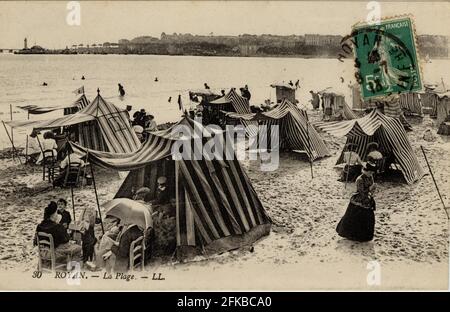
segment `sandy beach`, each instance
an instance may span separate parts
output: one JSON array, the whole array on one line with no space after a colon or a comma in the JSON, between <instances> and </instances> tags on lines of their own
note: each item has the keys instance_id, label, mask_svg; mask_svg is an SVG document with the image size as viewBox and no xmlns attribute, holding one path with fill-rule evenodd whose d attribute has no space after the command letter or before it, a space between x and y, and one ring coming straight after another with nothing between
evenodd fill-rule
<instances>
[{"instance_id":1,"label":"sandy beach","mask_svg":"<svg viewBox=\"0 0 450 312\"><path fill-rule=\"evenodd\" d=\"M279 170L271 172L260 172L258 161L244 161L243 164L265 208L274 223L269 236L254 244L254 251L248 247L192 262L179 264L155 260L146 268L151 272L157 270L175 278L168 278L166 283L156 284L157 289L174 289L194 286L187 283L200 274L214 274L224 279L194 284L196 289L204 289L215 286L224 289L268 289L277 285L279 289L334 288L370 288L365 281L369 263L377 260L384 272L390 272L379 288L448 288L448 221L430 174L413 185L394 182L380 182L375 197L377 201L375 239L369 243L356 243L340 238L335 231L336 224L344 212L351 194L355 189L354 183L348 183L346 189L343 182L338 182L339 170L334 165L346 138L337 138L322 134L333 156L314 162L312 179L310 165L298 154L281 154ZM0 164L0 198L2 202L2 212L0 216L0 270L9 274L15 272L28 275L36 268L37 258L32 242L36 226L42 219L43 209L50 200L56 200L61 197L69 200L68 209L72 211L69 189L51 188L49 183L42 180L42 167L24 167L10 159L1 159ZM411 120L414 131L407 133L421 165L428 171L419 146L424 146L445 203L448 205L450 146L448 138L435 135L432 141L423 140L423 135L426 129L433 126L433 121L426 116L423 121ZM112 198L123 180L117 172L96 169L96 176L100 204ZM95 205L94 188L87 186L81 189L75 189L75 208L78 215L85 205ZM227 283L227 277L243 278L243 283ZM291 278L292 274L306 277L301 279ZM264 271L266 278L254 277ZM250 283L244 276L256 279ZM313 113L312 118L318 119L318 113ZM278 280L285 275L285 283ZM107 288L113 288L115 284L109 284ZM96 284L87 287L102 287ZM97 233L102 234L98 225ZM237 272L230 275L226 272Z\"/></svg>"}]
</instances>

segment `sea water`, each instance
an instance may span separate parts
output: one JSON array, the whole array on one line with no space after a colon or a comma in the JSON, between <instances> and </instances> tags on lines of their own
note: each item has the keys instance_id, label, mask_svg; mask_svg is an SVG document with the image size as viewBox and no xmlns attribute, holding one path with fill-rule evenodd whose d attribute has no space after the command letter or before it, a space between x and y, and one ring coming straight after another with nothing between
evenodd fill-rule
<instances>
[{"instance_id":1,"label":"sea water","mask_svg":"<svg viewBox=\"0 0 450 312\"><path fill-rule=\"evenodd\" d=\"M84 85L87 98L92 101L97 93L97 87L104 98L122 108L132 105L132 112L142 108L154 115L158 123L178 120L181 116L177 100L181 94L183 106L187 109L191 104L188 95L189 89L202 89L205 82L218 94L223 88L227 92L230 87L240 88L247 84L252 94L251 104L259 105L267 99L275 102L275 91L269 84L276 82L300 81L300 88L296 94L299 104L311 109L309 90L319 91L329 87L346 95L346 100L350 107L352 102L349 84L354 82L354 69L352 59L341 62L337 59L245 57L212 57L137 55L26 55L0 54L0 119L6 121L11 120L10 109L14 120L27 120L27 113L16 106L23 105L54 106L71 104L79 97L71 92ZM441 78L450 86L450 60L432 60L432 63L422 63L422 76L424 82L440 82ZM23 146L26 131L16 129L13 134L16 146ZM51 113L39 115L30 115L30 119L44 119L62 116L63 112L59 110ZM0 149L10 146L9 140L2 125L0 131ZM126 94L123 98L119 98L118 83L123 84ZM42 86L43 82L47 82L47 86ZM83 75L86 80L80 80Z\"/></svg>"}]
</instances>

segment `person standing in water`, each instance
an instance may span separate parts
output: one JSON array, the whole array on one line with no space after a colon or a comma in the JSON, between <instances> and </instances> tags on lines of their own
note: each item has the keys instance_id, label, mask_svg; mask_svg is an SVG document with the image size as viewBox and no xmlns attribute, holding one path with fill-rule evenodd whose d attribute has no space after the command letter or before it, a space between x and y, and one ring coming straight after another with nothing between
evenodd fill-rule
<instances>
[{"instance_id":1,"label":"person standing in water","mask_svg":"<svg viewBox=\"0 0 450 312\"><path fill-rule=\"evenodd\" d=\"M125 96L125 91L123 87L120 83L118 83L118 87L119 93L121 97Z\"/></svg>"},{"instance_id":2,"label":"person standing in water","mask_svg":"<svg viewBox=\"0 0 450 312\"><path fill-rule=\"evenodd\" d=\"M356 180L357 191L351 197L350 202L344 215L338 224L336 230L339 235L350 240L361 242L371 241L374 235L375 217L374 212L376 208L374 199L372 195L375 188L373 177L373 175L376 171L376 166L368 161L363 167L361 175Z\"/></svg>"}]
</instances>

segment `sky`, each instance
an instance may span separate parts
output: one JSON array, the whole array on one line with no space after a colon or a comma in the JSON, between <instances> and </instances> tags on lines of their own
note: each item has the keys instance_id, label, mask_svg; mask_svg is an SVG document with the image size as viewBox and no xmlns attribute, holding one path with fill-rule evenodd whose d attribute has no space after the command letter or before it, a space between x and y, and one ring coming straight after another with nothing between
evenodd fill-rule
<instances>
[{"instance_id":1,"label":"sky","mask_svg":"<svg viewBox=\"0 0 450 312\"><path fill-rule=\"evenodd\" d=\"M19 1L0 1L0 48L23 48L23 38L28 37L29 45L37 44L47 48L62 48L80 43L87 44L110 42L116 42L121 38L130 39L143 35L159 37L161 33L187 33L205 35L212 33L216 35L236 35L245 33L254 34L302 35L308 33L345 35L349 33L352 25L360 21L364 21L369 11L366 7L369 1L333 2L317 1L313 2L301 1L225 1L221 2L211 1L180 1L166 2L150 1L128 2L116 1L80 2L81 14L80 25L70 25L66 22L68 1ZM417 34L433 34L450 36L450 2L380 2L381 16L386 17L403 14L412 14L415 24Z\"/></svg>"}]
</instances>

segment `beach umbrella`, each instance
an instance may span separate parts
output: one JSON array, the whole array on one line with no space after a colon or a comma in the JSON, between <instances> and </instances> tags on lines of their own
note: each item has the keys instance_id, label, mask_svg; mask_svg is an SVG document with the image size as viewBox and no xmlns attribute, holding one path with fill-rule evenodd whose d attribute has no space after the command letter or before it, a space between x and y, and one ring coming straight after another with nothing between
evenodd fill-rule
<instances>
[{"instance_id":1,"label":"beach umbrella","mask_svg":"<svg viewBox=\"0 0 450 312\"><path fill-rule=\"evenodd\" d=\"M106 217L115 217L121 220L121 224L135 224L144 229L144 230L150 227L153 227L153 222L150 208L139 202L126 198L116 198L106 202L103 206L106 211Z\"/></svg>"}]
</instances>

